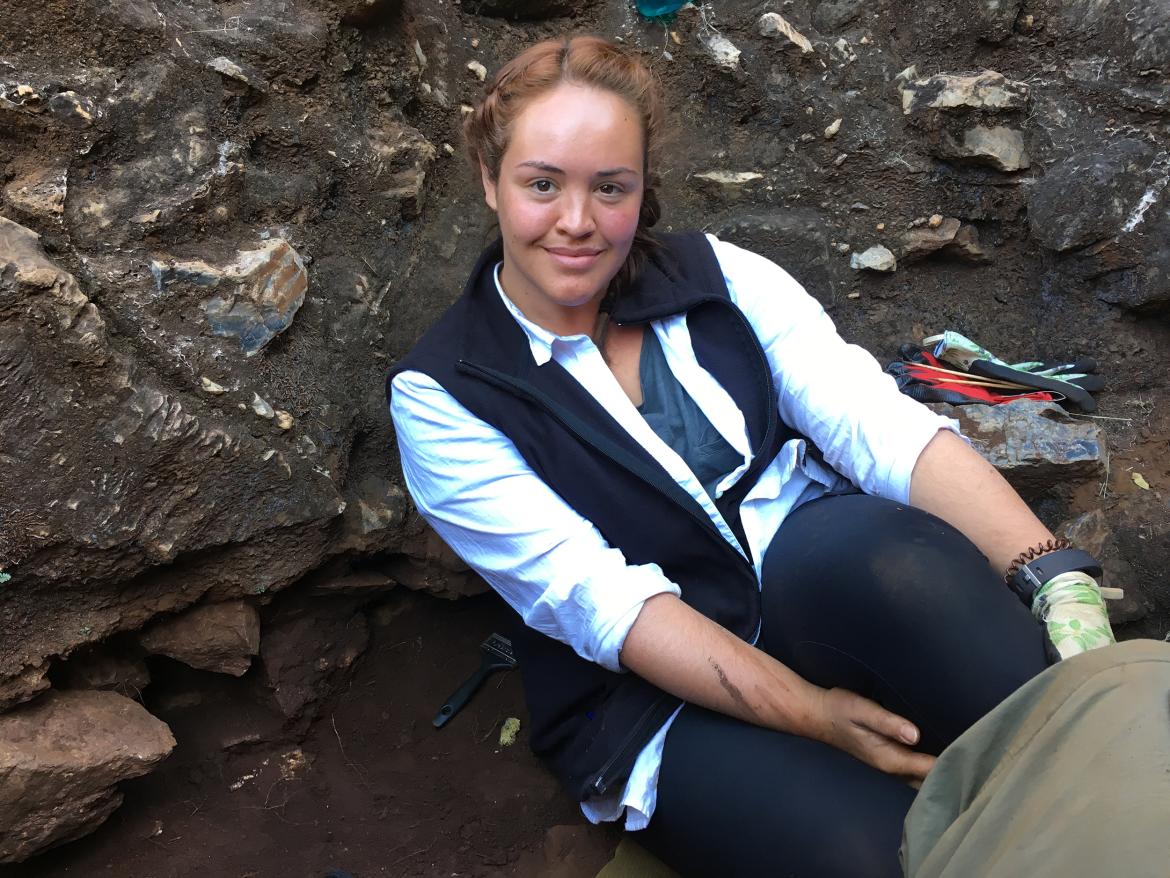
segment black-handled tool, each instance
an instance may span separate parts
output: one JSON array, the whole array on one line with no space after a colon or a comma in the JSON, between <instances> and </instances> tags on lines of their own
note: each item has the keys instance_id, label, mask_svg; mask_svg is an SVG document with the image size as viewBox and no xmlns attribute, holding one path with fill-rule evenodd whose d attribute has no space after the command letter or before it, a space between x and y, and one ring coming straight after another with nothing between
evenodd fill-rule
<instances>
[{"instance_id":1,"label":"black-handled tool","mask_svg":"<svg viewBox=\"0 0 1170 878\"><path fill-rule=\"evenodd\" d=\"M510 639L493 632L480 646L483 655L480 667L454 692L442 706L433 721L434 728L441 728L467 703L491 673L498 670L509 670L517 666Z\"/></svg>"}]
</instances>

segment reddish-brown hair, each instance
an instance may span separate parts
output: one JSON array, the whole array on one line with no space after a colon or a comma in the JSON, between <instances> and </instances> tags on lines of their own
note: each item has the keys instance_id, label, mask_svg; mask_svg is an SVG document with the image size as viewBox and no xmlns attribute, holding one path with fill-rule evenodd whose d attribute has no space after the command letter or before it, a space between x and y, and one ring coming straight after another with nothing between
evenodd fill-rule
<instances>
[{"instance_id":1,"label":"reddish-brown hair","mask_svg":"<svg viewBox=\"0 0 1170 878\"><path fill-rule=\"evenodd\" d=\"M652 72L631 54L615 44L596 36L578 36L544 41L534 45L503 65L487 85L484 97L464 121L463 128L469 158L477 175L482 164L492 180L498 180L502 157L507 148L511 124L530 101L564 82L608 91L626 100L638 112L643 133L644 189L637 230L630 254L615 280L615 290L632 281L652 249L657 246L649 230L659 219L660 209L655 190L657 160L663 134L665 105L660 85Z\"/></svg>"}]
</instances>

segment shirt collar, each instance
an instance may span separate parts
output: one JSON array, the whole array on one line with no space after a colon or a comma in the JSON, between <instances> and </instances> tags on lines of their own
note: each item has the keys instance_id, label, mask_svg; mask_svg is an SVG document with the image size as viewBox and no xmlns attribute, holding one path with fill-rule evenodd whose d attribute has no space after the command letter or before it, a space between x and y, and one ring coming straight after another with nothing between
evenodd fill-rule
<instances>
[{"instance_id":1,"label":"shirt collar","mask_svg":"<svg viewBox=\"0 0 1170 878\"><path fill-rule=\"evenodd\" d=\"M498 261L493 272L496 288L506 308L527 336L532 355L537 365L541 366L552 360L553 344L578 342L589 338L584 335L560 336L530 321L507 295L500 281L500 271L503 263Z\"/></svg>"}]
</instances>

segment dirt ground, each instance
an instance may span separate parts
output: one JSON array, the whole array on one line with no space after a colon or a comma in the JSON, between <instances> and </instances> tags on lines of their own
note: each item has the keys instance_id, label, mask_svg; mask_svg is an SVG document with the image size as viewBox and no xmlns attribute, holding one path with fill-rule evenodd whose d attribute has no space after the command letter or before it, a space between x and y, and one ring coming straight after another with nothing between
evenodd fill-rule
<instances>
[{"instance_id":1,"label":"dirt ground","mask_svg":"<svg viewBox=\"0 0 1170 878\"><path fill-rule=\"evenodd\" d=\"M351 876L554 876L572 878L594 875L609 858L619 836L613 829L592 827L528 748L524 725L514 746L499 746L500 725L511 715L527 722L518 672L495 674L475 699L441 731L430 724L442 701L479 665L479 643L507 623L502 605L493 595L453 602L404 593L396 614L384 610L372 614L371 641L346 690L325 706L303 742L252 748L245 742L272 722L249 693L248 681L189 671L176 664L154 669L167 680L165 701L146 705L171 726L180 745L156 772L124 785L126 803L93 835L1 873L14 878L105 877L114 878L309 878L339 870Z\"/></svg>"}]
</instances>

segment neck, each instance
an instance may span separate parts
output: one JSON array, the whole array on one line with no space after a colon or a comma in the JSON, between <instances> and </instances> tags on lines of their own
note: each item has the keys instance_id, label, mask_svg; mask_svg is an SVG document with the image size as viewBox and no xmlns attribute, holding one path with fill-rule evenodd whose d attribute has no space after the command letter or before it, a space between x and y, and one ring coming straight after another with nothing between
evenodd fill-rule
<instances>
[{"instance_id":1,"label":"neck","mask_svg":"<svg viewBox=\"0 0 1170 878\"><path fill-rule=\"evenodd\" d=\"M525 285L513 278L510 283L507 261L498 274L500 285L508 297L528 320L542 328L561 336L582 335L593 336L598 326L600 307L606 292L604 288L580 306L560 306L529 294Z\"/></svg>"}]
</instances>

